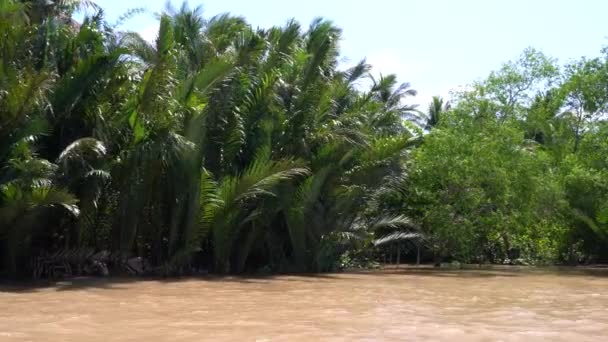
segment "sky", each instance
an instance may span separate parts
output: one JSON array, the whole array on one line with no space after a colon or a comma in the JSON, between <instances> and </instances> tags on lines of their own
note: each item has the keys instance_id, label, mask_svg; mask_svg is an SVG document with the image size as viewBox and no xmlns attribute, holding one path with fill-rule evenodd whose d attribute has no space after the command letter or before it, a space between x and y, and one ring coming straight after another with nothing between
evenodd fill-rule
<instances>
[{"instance_id":1,"label":"sky","mask_svg":"<svg viewBox=\"0 0 608 342\"><path fill-rule=\"evenodd\" d=\"M526 47L532 46L563 63L583 56L594 57L599 55L601 47L608 44L608 22L605 17L608 12L608 1L602 0L457 0L302 0L298 1L282 0L189 0L191 8L202 4L205 17L227 12L244 17L255 27L267 27L284 24L289 18L296 18L305 27L316 17L320 16L330 20L343 29L343 39L340 43L344 66L349 66L364 58L372 65L374 74L396 73L400 82L409 82L419 93L411 102L426 107L434 94L449 98L449 91L486 77L490 71L498 69L502 63L517 58ZM129 9L143 7L148 13L138 15L123 25L124 29L139 31L146 39L154 39L158 24L153 14L164 9L166 0L95 0L97 4L105 9L108 20L112 21ZM178 8L182 2L174 0L173 5Z\"/></svg>"}]
</instances>

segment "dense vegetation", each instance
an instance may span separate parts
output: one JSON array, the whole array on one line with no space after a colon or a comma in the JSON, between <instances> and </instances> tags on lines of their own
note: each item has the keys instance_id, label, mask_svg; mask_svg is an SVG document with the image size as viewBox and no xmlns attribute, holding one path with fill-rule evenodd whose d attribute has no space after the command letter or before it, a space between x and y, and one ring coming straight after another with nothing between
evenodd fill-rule
<instances>
[{"instance_id":1,"label":"dense vegetation","mask_svg":"<svg viewBox=\"0 0 608 342\"><path fill-rule=\"evenodd\" d=\"M358 260L375 260L391 241L413 239L423 247L426 256L472 262L591 262L608 260L608 126L604 115L608 101L608 59L582 59L563 67L532 48L485 79L454 95L451 106L436 97L425 115L407 102L416 92L390 75L373 78L365 60L345 70L338 65L340 30L329 21L318 19L305 28L295 21L267 29L253 29L243 18L226 15L204 18L200 8L167 9L161 16L157 40L151 43L106 21L100 8L87 1L0 0L0 270L7 275L29 275L35 258L61 250L89 249L145 258L158 273L177 274L200 266L221 273L266 269L274 271L325 271ZM75 10L86 6L92 14L78 24L71 18Z\"/></svg>"}]
</instances>

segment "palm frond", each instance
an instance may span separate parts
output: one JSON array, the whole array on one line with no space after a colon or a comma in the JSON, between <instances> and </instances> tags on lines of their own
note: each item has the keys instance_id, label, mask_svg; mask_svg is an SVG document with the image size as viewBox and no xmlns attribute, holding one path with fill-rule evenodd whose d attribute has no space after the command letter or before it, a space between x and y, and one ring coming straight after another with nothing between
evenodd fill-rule
<instances>
[{"instance_id":1,"label":"palm frond","mask_svg":"<svg viewBox=\"0 0 608 342\"><path fill-rule=\"evenodd\" d=\"M106 147L104 143L94 138L87 137L79 139L73 142L69 145L62 151L57 159L57 164L63 164L73 160L80 160L84 159L88 156L96 158L101 158L105 156L107 151Z\"/></svg>"},{"instance_id":2,"label":"palm frond","mask_svg":"<svg viewBox=\"0 0 608 342\"><path fill-rule=\"evenodd\" d=\"M373 245L380 246L396 242L405 241L418 240L424 237L424 235L420 233L408 232L395 232L390 234L383 236L377 239L373 240Z\"/></svg>"},{"instance_id":3,"label":"palm frond","mask_svg":"<svg viewBox=\"0 0 608 342\"><path fill-rule=\"evenodd\" d=\"M377 220L371 225L370 230L377 230L381 228L393 228L406 227L417 228L417 226L412 219L404 215L398 215L394 216L384 217Z\"/></svg>"}]
</instances>

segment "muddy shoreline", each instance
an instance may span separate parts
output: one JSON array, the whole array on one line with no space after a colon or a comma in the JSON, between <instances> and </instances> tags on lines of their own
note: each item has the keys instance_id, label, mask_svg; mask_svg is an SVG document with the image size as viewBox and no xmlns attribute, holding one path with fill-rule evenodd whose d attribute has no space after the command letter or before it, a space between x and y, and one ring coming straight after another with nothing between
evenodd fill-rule
<instances>
[{"instance_id":1,"label":"muddy shoreline","mask_svg":"<svg viewBox=\"0 0 608 342\"><path fill-rule=\"evenodd\" d=\"M89 276L77 276L54 280L33 280L29 279L15 280L0 279L0 291L16 292L55 287L65 289L76 287L100 284L118 284L138 282L151 282L170 283L195 280L206 281L216 281L240 279L270 279L288 276L316 279L321 279L340 274L378 274L431 275L436 273L466 276L470 271L502 274L517 273L544 273L560 275L573 275L608 276L608 264L568 266L564 265L538 266L486 264L446 264L438 267L432 264L407 264L395 265L383 265L378 268L353 268L341 270L336 272L320 273L270 273L264 274L254 273L235 275L206 274L200 275L171 276L167 277L148 275L141 276L129 275Z\"/></svg>"}]
</instances>

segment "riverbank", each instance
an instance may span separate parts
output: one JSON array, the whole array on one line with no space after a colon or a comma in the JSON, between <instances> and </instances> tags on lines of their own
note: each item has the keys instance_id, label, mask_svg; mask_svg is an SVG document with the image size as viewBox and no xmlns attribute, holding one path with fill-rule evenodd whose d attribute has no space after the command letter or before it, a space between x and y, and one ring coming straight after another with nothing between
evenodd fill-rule
<instances>
[{"instance_id":1,"label":"riverbank","mask_svg":"<svg viewBox=\"0 0 608 342\"><path fill-rule=\"evenodd\" d=\"M397 266L393 265L387 265L381 268L384 271L394 271L398 272L423 274L426 272L434 272L438 273L449 274L453 276L458 275L465 276L474 272L506 274L551 274L567 276L589 276L608 277L608 265L580 265L576 266L562 265L548 265L544 266L516 265L478 264L460 264L456 265L450 264L443 264L439 267L428 265L401 265Z\"/></svg>"},{"instance_id":2,"label":"riverbank","mask_svg":"<svg viewBox=\"0 0 608 342\"><path fill-rule=\"evenodd\" d=\"M539 270L566 271L571 270L604 270L608 271L608 264L574 265L515 265L493 264L475 264L453 263L443 263L438 266L431 264L422 264L418 265L412 264L403 264L399 265L389 264L381 265L381 269L449 269L458 270L456 269L469 270L514 270L512 271Z\"/></svg>"},{"instance_id":3,"label":"riverbank","mask_svg":"<svg viewBox=\"0 0 608 342\"><path fill-rule=\"evenodd\" d=\"M590 265L568 266L559 265L547 266L534 266L479 264L448 264L437 267L432 264L408 264L392 265L382 265L378 268L371 269L353 268L331 273L297 273L283 274L279 273L259 274L226 275L208 274L191 276L173 277L145 276L129 276L123 275L102 277L92 276L79 276L52 281L48 280L35 280L14 281L0 280L0 291L17 292L25 292L48 288L55 288L63 290L112 286L114 284L126 284L138 282L156 282L160 284L187 281L205 281L268 280L283 277L300 277L313 280L326 278L342 274L385 274L458 276L465 277L473 273L490 275L494 273L498 276L506 274L542 274L594 276L608 277L608 265Z\"/></svg>"}]
</instances>

